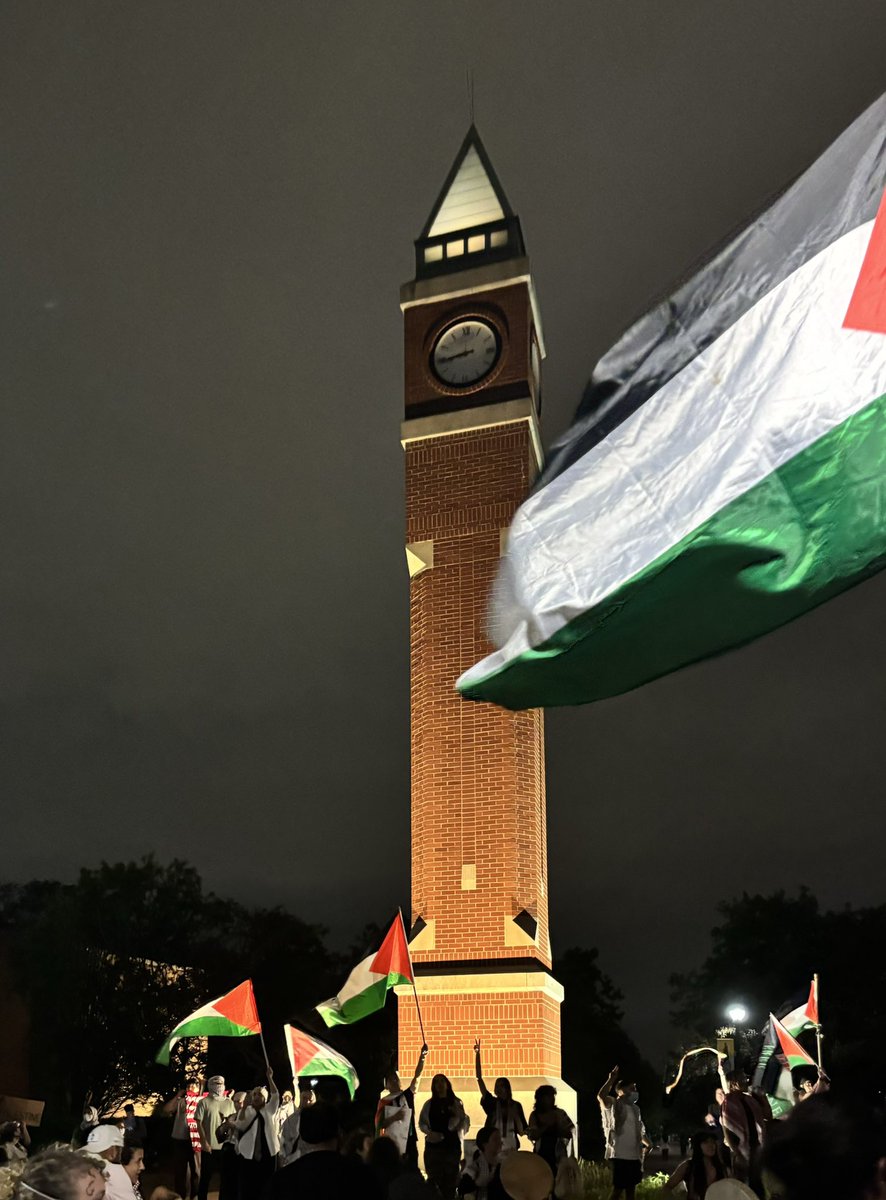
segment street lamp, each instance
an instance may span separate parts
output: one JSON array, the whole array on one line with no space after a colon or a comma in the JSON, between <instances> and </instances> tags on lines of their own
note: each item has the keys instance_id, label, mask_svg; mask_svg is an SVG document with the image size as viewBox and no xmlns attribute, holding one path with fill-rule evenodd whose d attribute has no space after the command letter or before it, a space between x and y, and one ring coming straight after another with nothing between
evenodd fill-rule
<instances>
[{"instance_id":1,"label":"street lamp","mask_svg":"<svg viewBox=\"0 0 886 1200\"><path fill-rule=\"evenodd\" d=\"M740 1026L744 1024L747 1019L748 1013L746 1007L739 1003L733 1003L726 1009L726 1015L730 1022L735 1026Z\"/></svg>"}]
</instances>

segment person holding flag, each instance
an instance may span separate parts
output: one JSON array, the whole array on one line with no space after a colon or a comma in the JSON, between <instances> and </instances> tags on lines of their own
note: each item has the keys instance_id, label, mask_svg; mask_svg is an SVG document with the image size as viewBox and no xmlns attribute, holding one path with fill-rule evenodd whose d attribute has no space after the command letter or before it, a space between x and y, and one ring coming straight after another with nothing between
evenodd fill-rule
<instances>
[{"instance_id":1,"label":"person holding flag","mask_svg":"<svg viewBox=\"0 0 886 1200\"><path fill-rule=\"evenodd\" d=\"M258 1087L253 1090L248 1103L234 1118L233 1123L237 1138L237 1150L239 1157L240 1200L260 1200L274 1172L279 1151L279 1140L275 1116L279 1105L279 1093L274 1082L273 1072L269 1065L267 1069L267 1087Z\"/></svg>"},{"instance_id":2,"label":"person holding flag","mask_svg":"<svg viewBox=\"0 0 886 1200\"><path fill-rule=\"evenodd\" d=\"M420 1077L423 1071L428 1053L428 1046L424 1043L410 1083L403 1089L397 1070L392 1068L385 1076L386 1093L380 1098L376 1111L375 1124L377 1135L390 1137L396 1144L402 1160L411 1169L418 1170L418 1153L414 1106L414 1097Z\"/></svg>"}]
</instances>

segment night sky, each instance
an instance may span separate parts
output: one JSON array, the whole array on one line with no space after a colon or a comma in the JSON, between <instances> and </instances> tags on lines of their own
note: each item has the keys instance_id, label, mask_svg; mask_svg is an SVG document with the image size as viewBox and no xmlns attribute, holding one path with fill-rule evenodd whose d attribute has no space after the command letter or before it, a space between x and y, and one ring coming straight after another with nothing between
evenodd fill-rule
<instances>
[{"instance_id":1,"label":"night sky","mask_svg":"<svg viewBox=\"0 0 886 1200\"><path fill-rule=\"evenodd\" d=\"M573 0L463 3L198 0L143 3L7 0L0 11L2 338L2 662L0 740L6 878L72 877L80 866L153 853L192 860L212 889L250 902L282 903L347 940L368 918L382 921L409 896L407 575L403 548L401 283L412 276L412 248L470 121L465 68L474 70L477 125L527 239L546 337L544 436L548 442L568 423L595 360L651 301L810 161L886 86L886 7L881 3ZM547 715L551 897L554 946L599 945L604 967L626 991L629 1027L652 1055L667 1042L667 973L699 962L720 898L809 883L828 904L882 903L886 579L879 578L750 647L600 705Z\"/></svg>"}]
</instances>

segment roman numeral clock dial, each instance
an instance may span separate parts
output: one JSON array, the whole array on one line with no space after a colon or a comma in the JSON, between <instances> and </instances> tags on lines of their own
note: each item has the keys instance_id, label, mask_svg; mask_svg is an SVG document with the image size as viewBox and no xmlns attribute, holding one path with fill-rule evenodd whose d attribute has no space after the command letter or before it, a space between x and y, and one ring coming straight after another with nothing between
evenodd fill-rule
<instances>
[{"instance_id":1,"label":"roman numeral clock dial","mask_svg":"<svg viewBox=\"0 0 886 1200\"><path fill-rule=\"evenodd\" d=\"M501 349L498 334L492 325L476 317L458 321L442 331L434 343L431 355L431 364L434 374L443 384L453 388L469 387L475 385L486 377L497 364Z\"/></svg>"}]
</instances>

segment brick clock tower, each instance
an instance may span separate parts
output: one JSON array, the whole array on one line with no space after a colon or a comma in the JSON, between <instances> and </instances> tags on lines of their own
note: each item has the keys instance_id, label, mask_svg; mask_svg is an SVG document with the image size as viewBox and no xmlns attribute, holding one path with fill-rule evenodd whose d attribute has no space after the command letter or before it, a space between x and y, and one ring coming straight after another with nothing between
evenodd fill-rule
<instances>
[{"instance_id":1,"label":"brick clock tower","mask_svg":"<svg viewBox=\"0 0 886 1200\"><path fill-rule=\"evenodd\" d=\"M412 893L411 948L430 1055L420 1092L427 1093L433 1073L447 1073L472 1116L472 1132L483 1122L474 1074L473 1039L482 1038L484 1078L507 1075L528 1114L535 1088L546 1081L558 1088L558 1104L575 1114L575 1094L560 1078L560 1006L564 991L552 975L548 924L543 713L539 711L516 713L462 700L453 688L458 675L489 651L485 626L488 597L513 513L526 495L542 461L538 422L544 342L519 220L510 207L477 132L470 128L416 246L416 277L400 289L405 331L405 419L400 433L406 461L407 555L410 578ZM412 990L398 988L400 1068L410 1071L421 1043Z\"/></svg>"}]
</instances>

